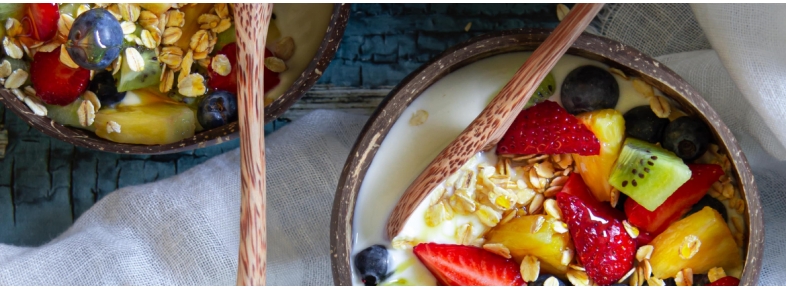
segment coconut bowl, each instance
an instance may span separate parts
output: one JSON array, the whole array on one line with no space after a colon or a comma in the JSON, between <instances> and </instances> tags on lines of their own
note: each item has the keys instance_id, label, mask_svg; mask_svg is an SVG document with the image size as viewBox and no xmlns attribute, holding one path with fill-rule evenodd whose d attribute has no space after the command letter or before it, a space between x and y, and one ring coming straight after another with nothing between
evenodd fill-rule
<instances>
[{"instance_id":1,"label":"coconut bowl","mask_svg":"<svg viewBox=\"0 0 786 289\"><path fill-rule=\"evenodd\" d=\"M331 245L332 271L335 285L352 285L354 276L351 261L360 228L354 226L361 189L370 167L375 161L386 160L384 168L392 174L409 174L412 181L437 154L444 147L465 128L444 126L444 130L451 130L447 135L428 135L419 139L415 133L412 138L402 142L402 133L392 138L387 137L397 122L410 122L413 116L407 108L427 90L449 74L460 73L459 69L484 59L508 53L532 51L546 39L551 30L521 29L493 33L477 37L452 47L409 75L392 90L366 123L349 155L340 177L333 206L331 225ZM585 33L572 45L567 54L600 62L612 68L618 69L628 76L637 77L661 91L673 105L688 114L699 118L709 125L720 152L729 156L731 173L736 180L736 187L747 207L741 215L746 224L743 235L744 268L741 277L741 285L756 285L761 267L764 238L764 228L758 190L746 158L732 133L717 114L693 87L674 72L661 63L631 47L606 38ZM407 170L387 164L399 162L400 156L386 158L377 153L384 142L415 143L426 142L428 138L436 138L433 152L416 152L424 161L416 161ZM372 194L374 213L386 220L404 190L392 190ZM378 231L384 241L384 230L375 227L370 230L373 239ZM478 114L485 103L470 103L479 107ZM371 181L380 181L379 177L372 177ZM420 146L409 146L417 150ZM443 95L446 100L451 95Z\"/></svg>"},{"instance_id":2,"label":"coconut bowl","mask_svg":"<svg viewBox=\"0 0 786 289\"><path fill-rule=\"evenodd\" d=\"M47 117L37 116L20 100L9 91L4 89L0 89L0 102L31 126L47 135L77 146L102 151L124 154L166 154L202 148L239 138L239 127L237 121L223 126L199 132L192 137L172 143L160 145L144 145L119 143L100 138L92 132L59 124ZM334 4L329 22L325 24L325 33L313 57L300 75L280 96L266 106L264 111L265 123L269 123L281 115L307 92L321 76L331 61L337 50L347 24L350 10L350 4Z\"/></svg>"}]
</instances>

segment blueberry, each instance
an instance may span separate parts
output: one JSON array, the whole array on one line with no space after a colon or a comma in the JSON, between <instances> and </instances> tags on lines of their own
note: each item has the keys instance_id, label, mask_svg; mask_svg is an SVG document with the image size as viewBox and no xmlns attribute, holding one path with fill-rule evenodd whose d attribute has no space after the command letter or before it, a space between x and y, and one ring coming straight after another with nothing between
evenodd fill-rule
<instances>
[{"instance_id":1,"label":"blueberry","mask_svg":"<svg viewBox=\"0 0 786 289\"><path fill-rule=\"evenodd\" d=\"M375 286L387 277L388 257L388 251L383 245L374 245L363 250L356 255L354 261L357 271L361 277L363 282L367 286Z\"/></svg>"},{"instance_id":2,"label":"blueberry","mask_svg":"<svg viewBox=\"0 0 786 289\"><path fill-rule=\"evenodd\" d=\"M119 55L123 41L123 32L119 22L114 17L111 13L104 9L99 8L89 10L78 16L74 21L69 32L66 50L74 62L83 68L93 70L100 70L105 68L111 64Z\"/></svg>"},{"instance_id":3,"label":"blueberry","mask_svg":"<svg viewBox=\"0 0 786 289\"><path fill-rule=\"evenodd\" d=\"M576 68L568 74L563 83L561 89L561 99L563 107L571 114L576 114L608 108L614 108L618 102L619 96L619 87L615 78L606 70L595 66L588 65Z\"/></svg>"},{"instance_id":4,"label":"blueberry","mask_svg":"<svg viewBox=\"0 0 786 289\"><path fill-rule=\"evenodd\" d=\"M527 286L546 286L543 284L547 281L546 280L552 277L556 279L558 286L569 286L566 284L568 283L554 275L548 274L540 274L536 280L532 282L528 282Z\"/></svg>"},{"instance_id":5,"label":"blueberry","mask_svg":"<svg viewBox=\"0 0 786 289\"><path fill-rule=\"evenodd\" d=\"M643 140L652 143L660 142L662 138L664 129L669 123L669 119L665 118L659 118L648 105L635 107L624 114L625 126L626 127L625 131L628 136Z\"/></svg>"},{"instance_id":6,"label":"blueberry","mask_svg":"<svg viewBox=\"0 0 786 289\"><path fill-rule=\"evenodd\" d=\"M724 220L728 220L728 215L727 210L724 204L719 200L709 195L705 195L700 201L691 207L690 211L685 215L687 216L697 212L704 208L704 207L708 206L714 209L720 213Z\"/></svg>"},{"instance_id":7,"label":"blueberry","mask_svg":"<svg viewBox=\"0 0 786 289\"><path fill-rule=\"evenodd\" d=\"M706 150L712 137L709 127L701 120L686 116L683 116L676 119L666 126L664 133L662 144L664 148L673 152L679 157L687 161L693 160L701 156Z\"/></svg>"},{"instance_id":8,"label":"blueberry","mask_svg":"<svg viewBox=\"0 0 786 289\"><path fill-rule=\"evenodd\" d=\"M120 102L124 99L126 92L118 92L117 87L115 84L115 80L111 72L107 71L103 71L95 74L89 85L88 90L93 91L100 101L102 106L111 107Z\"/></svg>"},{"instance_id":9,"label":"blueberry","mask_svg":"<svg viewBox=\"0 0 786 289\"><path fill-rule=\"evenodd\" d=\"M205 130L218 127L228 124L237 119L238 113L237 100L235 95L225 91L215 91L202 99L198 105L197 117L200 124Z\"/></svg>"}]
</instances>

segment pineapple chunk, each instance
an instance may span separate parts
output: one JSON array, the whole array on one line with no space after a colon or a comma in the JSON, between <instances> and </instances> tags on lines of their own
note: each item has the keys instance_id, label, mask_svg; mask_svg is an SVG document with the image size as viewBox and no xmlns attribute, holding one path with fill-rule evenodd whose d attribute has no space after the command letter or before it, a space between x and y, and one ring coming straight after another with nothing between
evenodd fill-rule
<instances>
[{"instance_id":1,"label":"pineapple chunk","mask_svg":"<svg viewBox=\"0 0 786 289\"><path fill-rule=\"evenodd\" d=\"M158 88L146 88L142 89L138 89L127 92L125 97L121 102L117 104L117 107L144 106L160 103L181 104L181 103L175 101L158 91Z\"/></svg>"},{"instance_id":2,"label":"pineapple chunk","mask_svg":"<svg viewBox=\"0 0 786 289\"><path fill-rule=\"evenodd\" d=\"M600 154L592 156L582 156L578 154L572 154L581 175L587 185L595 197L600 201L609 201L612 188L608 181L610 176L615 162L619 154L625 133L625 122L623 116L617 111L613 109L605 109L596 111L583 113L577 116L580 122L586 125L596 136L600 142L601 146Z\"/></svg>"},{"instance_id":3,"label":"pineapple chunk","mask_svg":"<svg viewBox=\"0 0 786 289\"><path fill-rule=\"evenodd\" d=\"M188 51L190 42L192 37L196 32L200 30L200 25L197 21L199 16L206 13L209 13L210 9L213 8L214 4L208 3L196 3L198 4L190 5L180 9L186 15L184 20L185 24L182 27L182 37L174 44L183 50L184 54Z\"/></svg>"},{"instance_id":4,"label":"pineapple chunk","mask_svg":"<svg viewBox=\"0 0 786 289\"><path fill-rule=\"evenodd\" d=\"M511 254L516 261L520 263L524 256L530 255L538 258L542 271L547 273L565 277L567 270L567 264L562 265L563 251L568 250L575 251L570 236L567 232L561 233L555 232L553 228L554 224L557 220L550 216L546 215L527 215L512 220L504 224L496 226L485 235L486 243L500 243L509 249ZM539 218L544 218L545 220L537 231L533 233L533 229L538 227L537 224Z\"/></svg>"},{"instance_id":5,"label":"pineapple chunk","mask_svg":"<svg viewBox=\"0 0 786 289\"><path fill-rule=\"evenodd\" d=\"M172 7L172 3L140 3L139 5L144 9L156 14L161 14L166 12Z\"/></svg>"},{"instance_id":6,"label":"pineapple chunk","mask_svg":"<svg viewBox=\"0 0 786 289\"><path fill-rule=\"evenodd\" d=\"M185 105L161 102L147 104L149 105L120 107L113 109L103 109L96 113L95 120L96 133L99 137L120 143L141 144L151 145L172 143L194 136L196 119L192 110ZM120 132L109 132L107 125L111 120L119 125Z\"/></svg>"},{"instance_id":7,"label":"pineapple chunk","mask_svg":"<svg viewBox=\"0 0 786 289\"><path fill-rule=\"evenodd\" d=\"M742 270L742 256L726 223L718 212L709 207L704 207L702 210L672 224L664 232L659 235L650 243L654 248L650 261L654 276L663 279L675 277L677 272L685 268L691 268L694 274L706 274L711 268L720 267L724 269L728 275L740 278Z\"/></svg>"}]
</instances>

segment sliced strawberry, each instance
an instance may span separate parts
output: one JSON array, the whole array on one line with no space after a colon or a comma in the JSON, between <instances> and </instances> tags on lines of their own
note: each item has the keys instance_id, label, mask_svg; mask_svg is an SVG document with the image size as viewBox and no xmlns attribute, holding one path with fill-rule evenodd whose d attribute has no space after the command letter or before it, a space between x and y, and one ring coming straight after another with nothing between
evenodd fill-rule
<instances>
[{"instance_id":1,"label":"sliced strawberry","mask_svg":"<svg viewBox=\"0 0 786 289\"><path fill-rule=\"evenodd\" d=\"M22 18L23 30L26 35L27 36L39 41L48 41L56 35L57 29L57 24L60 17L59 8L57 4L53 3L32 3L27 4L25 16Z\"/></svg>"},{"instance_id":2,"label":"sliced strawberry","mask_svg":"<svg viewBox=\"0 0 786 289\"><path fill-rule=\"evenodd\" d=\"M724 173L721 166L713 164L687 164L692 173L691 178L681 186L661 205L654 211L650 211L645 208L629 197L625 203L625 211L629 222L639 228L656 235L662 232L672 223L680 219L683 214L690 210L691 206L699 202L709 189Z\"/></svg>"},{"instance_id":3,"label":"sliced strawberry","mask_svg":"<svg viewBox=\"0 0 786 289\"><path fill-rule=\"evenodd\" d=\"M569 175L568 179L562 188L561 192L569 194L577 197L590 207L595 208L597 216L606 219L616 219L621 221L625 219L624 213L612 207L607 203L603 203L597 200L586 185L580 174L574 173Z\"/></svg>"},{"instance_id":4,"label":"sliced strawberry","mask_svg":"<svg viewBox=\"0 0 786 289\"><path fill-rule=\"evenodd\" d=\"M632 268L636 247L636 242L625 230L620 220L612 218L603 218L602 209L587 203L579 197L562 192L557 194L557 202L568 225L569 232L574 243L579 259L584 266L588 276L596 283L600 285L610 285L620 280Z\"/></svg>"},{"instance_id":5,"label":"sliced strawberry","mask_svg":"<svg viewBox=\"0 0 786 289\"><path fill-rule=\"evenodd\" d=\"M51 52L36 52L30 68L31 80L37 95L47 104L61 105L65 105L69 104L79 97L86 89L89 82L90 74L89 70L81 68L73 69L63 64L60 60L60 49L56 49Z\"/></svg>"},{"instance_id":6,"label":"sliced strawberry","mask_svg":"<svg viewBox=\"0 0 786 289\"><path fill-rule=\"evenodd\" d=\"M227 76L223 76L212 70L212 65L208 65L208 85L211 89L218 90L224 90L237 95L237 47L236 43L231 43L224 46L217 54L222 54L226 55L232 67L231 71ZM280 79L278 73L273 72L265 67L264 70L264 91L265 93L275 87L280 83ZM265 49L264 57L272 56L272 54L269 50Z\"/></svg>"},{"instance_id":7,"label":"sliced strawberry","mask_svg":"<svg viewBox=\"0 0 786 289\"><path fill-rule=\"evenodd\" d=\"M596 136L584 125L579 122L576 118L555 102L545 101L523 111L519 114L498 144L497 149L497 154L548 154L575 153L581 155L599 155L600 143Z\"/></svg>"},{"instance_id":8,"label":"sliced strawberry","mask_svg":"<svg viewBox=\"0 0 786 289\"><path fill-rule=\"evenodd\" d=\"M413 252L417 257L437 279L439 283L450 286L515 286L526 285L521 276L519 267L514 261L489 252L481 248L471 246L429 243L421 243L413 248Z\"/></svg>"},{"instance_id":9,"label":"sliced strawberry","mask_svg":"<svg viewBox=\"0 0 786 289\"><path fill-rule=\"evenodd\" d=\"M719 279L714 282L708 284L707 286L738 286L740 282L740 280L732 276L727 276Z\"/></svg>"}]
</instances>

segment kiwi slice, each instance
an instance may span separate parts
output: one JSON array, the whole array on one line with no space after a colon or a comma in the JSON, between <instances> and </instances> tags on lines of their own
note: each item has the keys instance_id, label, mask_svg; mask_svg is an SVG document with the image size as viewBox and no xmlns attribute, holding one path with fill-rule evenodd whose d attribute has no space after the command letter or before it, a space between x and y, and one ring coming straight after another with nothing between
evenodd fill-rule
<instances>
[{"instance_id":1,"label":"kiwi slice","mask_svg":"<svg viewBox=\"0 0 786 289\"><path fill-rule=\"evenodd\" d=\"M547 75L539 85L539 86L525 106L525 108L528 108L547 99L553 95L557 86L556 87L556 82L554 77L552 73L548 73Z\"/></svg>"},{"instance_id":2,"label":"kiwi slice","mask_svg":"<svg viewBox=\"0 0 786 289\"><path fill-rule=\"evenodd\" d=\"M14 70L21 69L26 71L30 71L28 62L22 59L16 59L9 57L5 56L7 57L3 57L0 61L0 63L7 61L10 63L11 67L11 71L16 71Z\"/></svg>"},{"instance_id":3,"label":"kiwi slice","mask_svg":"<svg viewBox=\"0 0 786 289\"><path fill-rule=\"evenodd\" d=\"M0 64L1 64L7 61L10 64L12 72L20 69L25 71L30 72L29 63L23 59L16 59L6 56L1 59L0 60ZM27 79L22 85L23 86L31 85L32 83L31 79L29 76Z\"/></svg>"},{"instance_id":4,"label":"kiwi slice","mask_svg":"<svg viewBox=\"0 0 786 289\"><path fill-rule=\"evenodd\" d=\"M682 185L691 178L691 172L687 165L681 159L671 152L647 142L633 138L627 137L611 175L609 182L612 186L625 194L647 209L653 211L662 204Z\"/></svg>"},{"instance_id":5,"label":"kiwi slice","mask_svg":"<svg viewBox=\"0 0 786 289\"><path fill-rule=\"evenodd\" d=\"M80 105L83 99L79 98L68 105L62 106L58 105L54 105L44 104L47 108L47 116L51 119L60 124L68 126L86 129L92 131L96 130L95 129L94 125L84 127L80 124L77 112Z\"/></svg>"},{"instance_id":6,"label":"kiwi slice","mask_svg":"<svg viewBox=\"0 0 786 289\"><path fill-rule=\"evenodd\" d=\"M131 70L124 56L122 60L121 74L118 86L118 92L122 92L137 89L158 85L160 82L161 68L155 51L151 50L141 50L140 53L145 63L143 71L138 72Z\"/></svg>"},{"instance_id":7,"label":"kiwi slice","mask_svg":"<svg viewBox=\"0 0 786 289\"><path fill-rule=\"evenodd\" d=\"M215 45L215 47L213 51L218 51L222 49L225 45L236 42L236 32L235 25L232 25L230 28L222 32L217 34L217 41Z\"/></svg>"}]
</instances>

